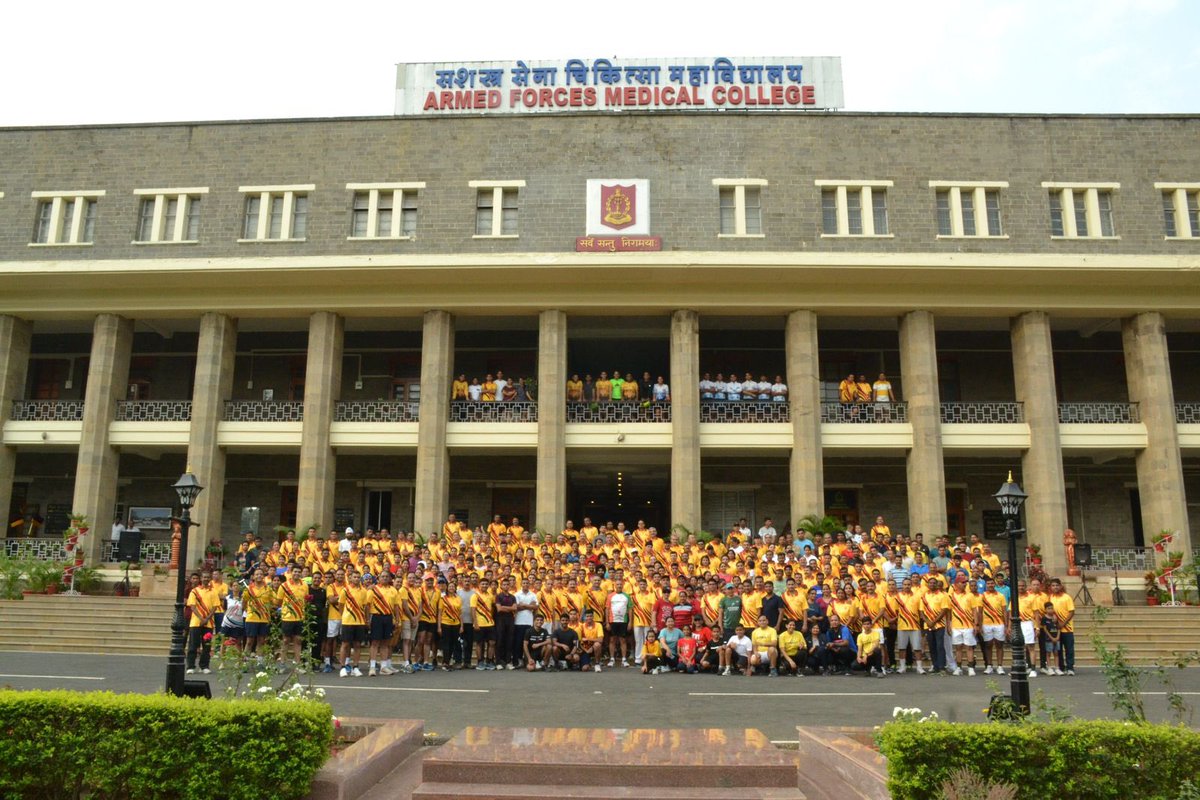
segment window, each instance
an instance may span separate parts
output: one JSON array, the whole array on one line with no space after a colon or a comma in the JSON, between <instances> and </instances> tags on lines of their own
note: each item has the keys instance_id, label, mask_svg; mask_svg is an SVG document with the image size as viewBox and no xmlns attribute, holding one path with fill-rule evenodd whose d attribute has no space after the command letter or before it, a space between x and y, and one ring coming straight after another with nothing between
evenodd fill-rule
<instances>
[{"instance_id":1,"label":"window","mask_svg":"<svg viewBox=\"0 0 1200 800\"><path fill-rule=\"evenodd\" d=\"M201 196L208 192L208 188L187 188L183 189L142 189L133 191L140 199L138 223L134 242L138 244L161 243L194 243L198 241Z\"/></svg>"},{"instance_id":2,"label":"window","mask_svg":"<svg viewBox=\"0 0 1200 800\"><path fill-rule=\"evenodd\" d=\"M887 189L893 185L893 181L845 181L819 180L814 183L821 189L822 219L822 236L890 236L886 200Z\"/></svg>"},{"instance_id":3,"label":"window","mask_svg":"<svg viewBox=\"0 0 1200 800\"><path fill-rule=\"evenodd\" d=\"M935 190L935 201L937 224L937 236L942 237L1003 237L1000 215L1000 189L1009 187L1007 182L956 182L930 181L929 186Z\"/></svg>"},{"instance_id":4,"label":"window","mask_svg":"<svg viewBox=\"0 0 1200 800\"><path fill-rule=\"evenodd\" d=\"M761 188L769 184L765 179L713 179L713 185L718 187L719 201L719 237L762 237Z\"/></svg>"},{"instance_id":5,"label":"window","mask_svg":"<svg viewBox=\"0 0 1200 800\"><path fill-rule=\"evenodd\" d=\"M1116 183L1076 184L1043 182L1042 187L1049 190L1049 202L1051 233L1052 238L1116 238L1112 213L1112 195L1120 186Z\"/></svg>"},{"instance_id":6,"label":"window","mask_svg":"<svg viewBox=\"0 0 1200 800\"><path fill-rule=\"evenodd\" d=\"M246 195L241 242L303 241L307 234L308 194L316 189L314 185L298 185L294 186L241 186L238 190Z\"/></svg>"},{"instance_id":7,"label":"window","mask_svg":"<svg viewBox=\"0 0 1200 800\"><path fill-rule=\"evenodd\" d=\"M1162 192L1165 236L1170 239L1179 239L1200 238L1200 183L1182 184L1156 183L1154 187Z\"/></svg>"},{"instance_id":8,"label":"window","mask_svg":"<svg viewBox=\"0 0 1200 800\"><path fill-rule=\"evenodd\" d=\"M97 198L104 196L105 191L89 191L85 192L33 192L32 197L38 201L37 214L32 245L89 245L93 243L97 209Z\"/></svg>"},{"instance_id":9,"label":"window","mask_svg":"<svg viewBox=\"0 0 1200 800\"><path fill-rule=\"evenodd\" d=\"M522 179L515 181L471 181L468 186L476 189L476 215L475 238L517 238L518 191L526 184Z\"/></svg>"},{"instance_id":10,"label":"window","mask_svg":"<svg viewBox=\"0 0 1200 800\"><path fill-rule=\"evenodd\" d=\"M413 183L375 184L347 184L347 189L355 192L352 204L352 210L350 239L409 239L415 234L417 207L416 203L418 190L425 188L425 182Z\"/></svg>"}]
</instances>

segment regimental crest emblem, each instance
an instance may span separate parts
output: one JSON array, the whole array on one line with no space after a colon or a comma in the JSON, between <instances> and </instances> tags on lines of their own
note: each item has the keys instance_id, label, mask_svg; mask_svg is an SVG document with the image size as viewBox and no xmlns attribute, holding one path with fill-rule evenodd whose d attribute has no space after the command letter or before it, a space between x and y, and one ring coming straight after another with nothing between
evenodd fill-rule
<instances>
[{"instance_id":1,"label":"regimental crest emblem","mask_svg":"<svg viewBox=\"0 0 1200 800\"><path fill-rule=\"evenodd\" d=\"M637 214L637 185L608 185L600 184L600 197L601 225L614 230L623 230L636 224Z\"/></svg>"}]
</instances>

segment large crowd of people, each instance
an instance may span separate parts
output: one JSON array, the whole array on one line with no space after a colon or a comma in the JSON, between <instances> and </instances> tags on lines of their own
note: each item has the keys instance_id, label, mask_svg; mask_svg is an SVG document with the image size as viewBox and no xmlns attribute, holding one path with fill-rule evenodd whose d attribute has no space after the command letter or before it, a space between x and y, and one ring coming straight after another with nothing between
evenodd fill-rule
<instances>
[{"instance_id":1,"label":"large crowd of people","mask_svg":"<svg viewBox=\"0 0 1200 800\"><path fill-rule=\"evenodd\" d=\"M209 671L211 641L241 650L241 658L356 677L453 669L599 672L612 667L645 673L807 675L966 674L1003 674L1010 626L1020 623L1035 675L1074 675L1074 603L1057 579L1018 581L1019 621L1010 617L1011 567L975 536L933 542L892 532L881 516L868 531L857 525L832 535L779 534L769 518L755 533L741 520L720 536L659 532L640 521L634 525L568 521L558 534L542 538L513 518L472 528L451 516L428 542L418 535L368 529L360 537L351 529L322 538L314 528L269 545L248 533L227 579L219 570L194 574L187 602L189 616L188 671Z\"/></svg>"}]
</instances>

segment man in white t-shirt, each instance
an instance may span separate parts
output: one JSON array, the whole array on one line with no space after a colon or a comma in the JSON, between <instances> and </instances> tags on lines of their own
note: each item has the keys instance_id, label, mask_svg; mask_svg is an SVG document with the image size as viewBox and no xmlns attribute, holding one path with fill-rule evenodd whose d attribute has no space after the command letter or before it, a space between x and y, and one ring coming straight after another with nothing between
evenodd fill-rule
<instances>
[{"instance_id":1,"label":"man in white t-shirt","mask_svg":"<svg viewBox=\"0 0 1200 800\"><path fill-rule=\"evenodd\" d=\"M727 400L732 401L741 401L743 388L741 382L737 379L736 375L731 375L730 380L725 385L725 395Z\"/></svg>"},{"instance_id":2,"label":"man in white t-shirt","mask_svg":"<svg viewBox=\"0 0 1200 800\"><path fill-rule=\"evenodd\" d=\"M656 402L667 402L670 398L670 391L669 386L665 381L663 376L658 376L657 382L651 388L653 400Z\"/></svg>"},{"instance_id":3,"label":"man in white t-shirt","mask_svg":"<svg viewBox=\"0 0 1200 800\"><path fill-rule=\"evenodd\" d=\"M777 536L777 532L773 525L773 518L766 518L763 524L758 531L758 537L762 540L763 544L769 546L774 544Z\"/></svg>"},{"instance_id":4,"label":"man in white t-shirt","mask_svg":"<svg viewBox=\"0 0 1200 800\"><path fill-rule=\"evenodd\" d=\"M744 626L738 625L735 629L734 635L730 637L724 646L719 649L719 665L721 670L720 675L727 676L731 674L731 668L735 667L740 671L744 671L748 664L748 660L753 648L752 640L746 634Z\"/></svg>"},{"instance_id":5,"label":"man in white t-shirt","mask_svg":"<svg viewBox=\"0 0 1200 800\"><path fill-rule=\"evenodd\" d=\"M479 378L472 378L470 385L468 387L468 396L471 402L480 402L482 394L482 386L479 382Z\"/></svg>"},{"instance_id":6,"label":"man in white t-shirt","mask_svg":"<svg viewBox=\"0 0 1200 800\"><path fill-rule=\"evenodd\" d=\"M746 372L741 383L743 400L754 401L758 399L758 385L751 373Z\"/></svg>"},{"instance_id":7,"label":"man in white t-shirt","mask_svg":"<svg viewBox=\"0 0 1200 800\"><path fill-rule=\"evenodd\" d=\"M339 542L338 552L350 552L353 548L353 541L354 531L352 527L346 527L344 533L343 537Z\"/></svg>"},{"instance_id":8,"label":"man in white t-shirt","mask_svg":"<svg viewBox=\"0 0 1200 800\"><path fill-rule=\"evenodd\" d=\"M699 387L700 395L702 400L709 400L713 399L715 388L715 382L711 378L709 373L705 373L699 383Z\"/></svg>"},{"instance_id":9,"label":"man in white t-shirt","mask_svg":"<svg viewBox=\"0 0 1200 800\"><path fill-rule=\"evenodd\" d=\"M771 399L775 402L786 402L788 398L788 388L781 375L776 375L774 384L771 385Z\"/></svg>"},{"instance_id":10,"label":"man in white t-shirt","mask_svg":"<svg viewBox=\"0 0 1200 800\"><path fill-rule=\"evenodd\" d=\"M727 384L722 373L717 373L714 383L714 389L713 400L725 400L726 398Z\"/></svg>"},{"instance_id":11,"label":"man in white t-shirt","mask_svg":"<svg viewBox=\"0 0 1200 800\"><path fill-rule=\"evenodd\" d=\"M887 379L885 373L880 373L878 378L872 387L874 400L876 403L891 404L894 400L894 395L891 383Z\"/></svg>"},{"instance_id":12,"label":"man in white t-shirt","mask_svg":"<svg viewBox=\"0 0 1200 800\"><path fill-rule=\"evenodd\" d=\"M496 400L499 401L503 399L503 393L505 388L509 382L503 375L503 371L497 371L494 381L496 388Z\"/></svg>"}]
</instances>

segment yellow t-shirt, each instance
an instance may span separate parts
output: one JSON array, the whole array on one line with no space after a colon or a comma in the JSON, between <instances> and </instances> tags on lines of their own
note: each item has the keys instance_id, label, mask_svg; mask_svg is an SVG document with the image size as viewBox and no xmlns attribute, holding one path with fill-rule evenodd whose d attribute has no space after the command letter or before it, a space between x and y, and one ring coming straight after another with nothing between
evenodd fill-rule
<instances>
[{"instance_id":1,"label":"yellow t-shirt","mask_svg":"<svg viewBox=\"0 0 1200 800\"><path fill-rule=\"evenodd\" d=\"M947 595L951 616L951 630L973 629L975 627L976 611L982 605L979 596L966 591L959 593L953 590Z\"/></svg>"},{"instance_id":2,"label":"yellow t-shirt","mask_svg":"<svg viewBox=\"0 0 1200 800\"><path fill-rule=\"evenodd\" d=\"M758 617L762 608L762 600L764 593L752 591L742 595L742 607L741 616L742 624L748 628L756 628L758 623Z\"/></svg>"},{"instance_id":3,"label":"yellow t-shirt","mask_svg":"<svg viewBox=\"0 0 1200 800\"><path fill-rule=\"evenodd\" d=\"M244 591L242 601L245 612L245 621L249 623L270 623L270 611L274 600L273 591L267 584L260 585L253 584Z\"/></svg>"},{"instance_id":4,"label":"yellow t-shirt","mask_svg":"<svg viewBox=\"0 0 1200 800\"><path fill-rule=\"evenodd\" d=\"M206 589L201 585L192 589L188 597L186 605L192 608L192 613L189 622L189 628L205 627L210 629L214 627L213 614L221 608L221 595L211 586Z\"/></svg>"},{"instance_id":5,"label":"yellow t-shirt","mask_svg":"<svg viewBox=\"0 0 1200 800\"><path fill-rule=\"evenodd\" d=\"M399 591L393 586L381 586L377 585L370 588L370 611L371 615L388 616L395 616L400 608L400 600Z\"/></svg>"},{"instance_id":6,"label":"yellow t-shirt","mask_svg":"<svg viewBox=\"0 0 1200 800\"><path fill-rule=\"evenodd\" d=\"M439 615L439 621L443 626L458 627L462 621L462 606L461 599L455 594L447 593L441 596Z\"/></svg>"},{"instance_id":7,"label":"yellow t-shirt","mask_svg":"<svg viewBox=\"0 0 1200 800\"><path fill-rule=\"evenodd\" d=\"M420 602L419 621L426 623L436 623L438 618L441 596L439 592L435 589L427 589L423 587L419 590L420 594Z\"/></svg>"},{"instance_id":8,"label":"yellow t-shirt","mask_svg":"<svg viewBox=\"0 0 1200 800\"><path fill-rule=\"evenodd\" d=\"M751 634L751 638L755 652L764 652L770 648L778 646L778 634L775 629L769 627L765 628L756 627Z\"/></svg>"},{"instance_id":9,"label":"yellow t-shirt","mask_svg":"<svg viewBox=\"0 0 1200 800\"><path fill-rule=\"evenodd\" d=\"M583 382L580 380L568 380L566 384L566 396L568 400L581 400L583 395Z\"/></svg>"},{"instance_id":10,"label":"yellow t-shirt","mask_svg":"<svg viewBox=\"0 0 1200 800\"><path fill-rule=\"evenodd\" d=\"M1040 595L1026 593L1018 596L1020 619L1023 621L1033 621L1036 629L1040 625L1042 613L1044 609L1044 604L1041 600Z\"/></svg>"},{"instance_id":11,"label":"yellow t-shirt","mask_svg":"<svg viewBox=\"0 0 1200 800\"><path fill-rule=\"evenodd\" d=\"M341 621L341 611L338 605L341 601L342 593L345 587L332 583L326 585L327 617L327 621Z\"/></svg>"},{"instance_id":12,"label":"yellow t-shirt","mask_svg":"<svg viewBox=\"0 0 1200 800\"><path fill-rule=\"evenodd\" d=\"M487 381L482 384L481 395L481 401L486 402L491 402L496 400L497 385L492 381Z\"/></svg>"},{"instance_id":13,"label":"yellow t-shirt","mask_svg":"<svg viewBox=\"0 0 1200 800\"><path fill-rule=\"evenodd\" d=\"M662 655L662 645L656 640L652 642L648 641L643 644L643 657L657 657Z\"/></svg>"},{"instance_id":14,"label":"yellow t-shirt","mask_svg":"<svg viewBox=\"0 0 1200 800\"><path fill-rule=\"evenodd\" d=\"M1049 602L1052 604L1059 623L1059 629L1061 633L1074 633L1073 619L1075 608L1074 602L1071 596L1065 592L1061 594L1055 595L1050 595Z\"/></svg>"},{"instance_id":15,"label":"yellow t-shirt","mask_svg":"<svg viewBox=\"0 0 1200 800\"><path fill-rule=\"evenodd\" d=\"M287 622L304 622L308 587L301 581L286 580L281 585L277 598L281 605L281 620Z\"/></svg>"},{"instance_id":16,"label":"yellow t-shirt","mask_svg":"<svg viewBox=\"0 0 1200 800\"><path fill-rule=\"evenodd\" d=\"M803 636L799 630L788 631L786 630L778 635L778 648L785 654L789 656L794 656L805 646L805 641Z\"/></svg>"},{"instance_id":17,"label":"yellow t-shirt","mask_svg":"<svg viewBox=\"0 0 1200 800\"><path fill-rule=\"evenodd\" d=\"M874 627L869 633L864 631L857 636L858 655L869 656L880 646L880 630Z\"/></svg>"},{"instance_id":18,"label":"yellow t-shirt","mask_svg":"<svg viewBox=\"0 0 1200 800\"><path fill-rule=\"evenodd\" d=\"M919 613L921 606L921 599L917 594L901 592L897 597L897 631L911 631L920 629L920 620Z\"/></svg>"},{"instance_id":19,"label":"yellow t-shirt","mask_svg":"<svg viewBox=\"0 0 1200 800\"><path fill-rule=\"evenodd\" d=\"M580 626L579 635L582 642L602 642L604 638L604 632L601 623L592 623L590 624L584 624Z\"/></svg>"},{"instance_id":20,"label":"yellow t-shirt","mask_svg":"<svg viewBox=\"0 0 1200 800\"><path fill-rule=\"evenodd\" d=\"M370 599L370 590L361 586L347 586L342 594L343 607L341 620L343 626L361 626L367 624L368 606Z\"/></svg>"},{"instance_id":21,"label":"yellow t-shirt","mask_svg":"<svg viewBox=\"0 0 1200 800\"><path fill-rule=\"evenodd\" d=\"M468 397L468 383L464 380L454 380L452 384L452 400L466 400Z\"/></svg>"},{"instance_id":22,"label":"yellow t-shirt","mask_svg":"<svg viewBox=\"0 0 1200 800\"><path fill-rule=\"evenodd\" d=\"M475 592L471 598L471 608L475 628L488 628L495 625L495 593L480 591Z\"/></svg>"},{"instance_id":23,"label":"yellow t-shirt","mask_svg":"<svg viewBox=\"0 0 1200 800\"><path fill-rule=\"evenodd\" d=\"M983 617L984 624L991 625L1003 625L1007 603L1003 595L998 592L986 592L981 596Z\"/></svg>"},{"instance_id":24,"label":"yellow t-shirt","mask_svg":"<svg viewBox=\"0 0 1200 800\"><path fill-rule=\"evenodd\" d=\"M946 616L941 616L940 620L935 622L941 613L949 607L949 601L945 592L932 593L928 592L923 596L921 601L927 627L934 630L941 629L946 626Z\"/></svg>"}]
</instances>

